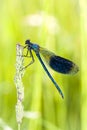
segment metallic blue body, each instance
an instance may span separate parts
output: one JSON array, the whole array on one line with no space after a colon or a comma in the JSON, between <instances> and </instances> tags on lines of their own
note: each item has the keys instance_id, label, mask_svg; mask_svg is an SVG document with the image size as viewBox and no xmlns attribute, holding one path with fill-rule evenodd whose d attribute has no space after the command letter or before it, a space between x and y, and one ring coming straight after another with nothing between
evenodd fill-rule
<instances>
[{"instance_id":1,"label":"metallic blue body","mask_svg":"<svg viewBox=\"0 0 87 130\"><path fill-rule=\"evenodd\" d=\"M34 59L32 54L31 50L33 50L38 58L41 64L48 76L51 80L59 92L63 99L64 97L64 96L60 88L57 84L55 80L53 78L46 67L40 56L39 51L39 47L40 49L39 45L31 43L30 40L26 40L25 44L27 44L27 46L26 46L29 51L30 51L30 55L32 56L32 59ZM30 64L31 64L31 63L30 62Z\"/></svg>"}]
</instances>

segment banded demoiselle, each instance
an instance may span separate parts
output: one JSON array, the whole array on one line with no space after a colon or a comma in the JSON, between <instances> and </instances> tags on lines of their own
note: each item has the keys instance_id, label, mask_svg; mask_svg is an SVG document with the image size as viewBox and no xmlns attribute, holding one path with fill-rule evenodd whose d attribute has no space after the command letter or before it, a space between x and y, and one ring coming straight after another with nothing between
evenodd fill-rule
<instances>
[{"instance_id":1,"label":"banded demoiselle","mask_svg":"<svg viewBox=\"0 0 87 130\"><path fill-rule=\"evenodd\" d=\"M64 96L61 89L60 88L52 76L49 72L41 57L41 55L43 56L46 62L54 71L64 74L73 74L77 73L79 69L77 65L71 61L62 57L56 55L52 52L47 50L47 49L41 47L37 44L30 42L30 40L26 40L25 42L26 46L25 44L24 48L27 48L27 52L26 55L22 55L25 57L30 57L32 58L32 60L27 66L23 67L26 68L34 62L34 58L32 53L32 49L34 51L41 64L48 76L51 80L59 92L62 97L63 99L64 97ZM29 56L28 55L29 53Z\"/></svg>"}]
</instances>

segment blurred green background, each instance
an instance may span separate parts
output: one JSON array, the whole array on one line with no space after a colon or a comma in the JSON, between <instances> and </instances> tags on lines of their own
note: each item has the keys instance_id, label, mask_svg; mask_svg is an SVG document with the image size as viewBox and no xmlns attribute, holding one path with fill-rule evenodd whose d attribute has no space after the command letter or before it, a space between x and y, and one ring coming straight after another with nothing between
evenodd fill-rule
<instances>
[{"instance_id":1,"label":"blurred green background","mask_svg":"<svg viewBox=\"0 0 87 130\"><path fill-rule=\"evenodd\" d=\"M20 42L23 46L26 39L31 39L31 41L37 43L41 46L50 50L54 52L58 55L68 58L73 61L79 66L80 70L75 76L69 76L63 75L56 73L49 68L49 70L63 91L65 98L63 101L60 96L53 84L47 76L35 55L35 63L27 69L23 78L24 90L25 95L23 103L25 111L30 112L23 119L21 126L21 130L86 130L87 128L87 83L86 79L87 63L87 53L86 49L87 45L87 2L84 0L60 0L62 1L54 0L34 0L30 1L26 0L4 0L0 2L0 130L17 130L17 126L15 110L15 106L17 101L17 97L16 88L14 82L15 71L16 55L16 44ZM35 113L33 112L37 112L37 116Z\"/></svg>"}]
</instances>

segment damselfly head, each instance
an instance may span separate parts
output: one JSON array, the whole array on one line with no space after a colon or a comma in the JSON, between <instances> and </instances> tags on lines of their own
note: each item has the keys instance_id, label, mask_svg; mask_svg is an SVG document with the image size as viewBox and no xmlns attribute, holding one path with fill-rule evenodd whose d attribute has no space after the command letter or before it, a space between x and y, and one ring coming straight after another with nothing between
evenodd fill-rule
<instances>
[{"instance_id":1,"label":"damselfly head","mask_svg":"<svg viewBox=\"0 0 87 130\"><path fill-rule=\"evenodd\" d=\"M29 45L30 44L30 40L26 40L25 43L25 44Z\"/></svg>"}]
</instances>

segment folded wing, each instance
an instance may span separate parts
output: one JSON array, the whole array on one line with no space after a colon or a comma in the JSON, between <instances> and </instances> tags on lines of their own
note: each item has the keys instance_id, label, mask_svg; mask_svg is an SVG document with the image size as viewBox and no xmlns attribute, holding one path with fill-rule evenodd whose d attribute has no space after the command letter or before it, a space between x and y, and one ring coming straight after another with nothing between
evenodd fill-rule
<instances>
[{"instance_id":1,"label":"folded wing","mask_svg":"<svg viewBox=\"0 0 87 130\"><path fill-rule=\"evenodd\" d=\"M42 48L40 48L40 52L44 58L46 62L54 71L64 74L74 74L78 72L78 70L79 70L77 65L71 61L62 57L58 56L57 56L53 53L49 51Z\"/></svg>"}]
</instances>

